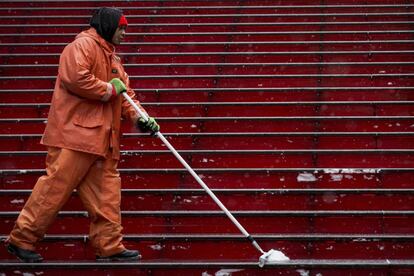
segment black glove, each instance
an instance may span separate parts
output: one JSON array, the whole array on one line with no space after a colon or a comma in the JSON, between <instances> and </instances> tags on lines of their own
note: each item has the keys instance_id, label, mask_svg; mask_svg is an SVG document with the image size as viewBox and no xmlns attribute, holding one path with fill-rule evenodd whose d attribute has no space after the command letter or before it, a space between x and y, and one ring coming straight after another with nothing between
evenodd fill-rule
<instances>
[{"instance_id":1,"label":"black glove","mask_svg":"<svg viewBox=\"0 0 414 276\"><path fill-rule=\"evenodd\" d=\"M148 117L148 121L146 121L141 117L140 117L137 122L137 126L140 130L144 132L151 131L151 135L152 133L153 135L160 130L160 126L159 126L154 118L150 117Z\"/></svg>"}]
</instances>

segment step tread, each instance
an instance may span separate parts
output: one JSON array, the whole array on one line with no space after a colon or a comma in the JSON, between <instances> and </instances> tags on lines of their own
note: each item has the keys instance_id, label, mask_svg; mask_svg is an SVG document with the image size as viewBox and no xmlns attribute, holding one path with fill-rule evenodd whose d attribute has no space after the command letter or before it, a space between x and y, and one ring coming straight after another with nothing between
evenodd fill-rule
<instances>
[{"instance_id":1,"label":"step tread","mask_svg":"<svg viewBox=\"0 0 414 276\"><path fill-rule=\"evenodd\" d=\"M264 102L255 101L249 102L149 102L141 103L141 105L146 106L151 106L149 105L158 106L200 106L204 105L213 106L223 105L225 106L229 105L232 106L237 105L241 106L248 105L246 106L255 105L265 106L282 105L349 105L366 104L370 105L381 104L414 104L414 101L408 100L390 101L386 100L382 101L357 101L351 100L349 101L303 101L269 102L270 101ZM0 103L0 108L3 107L48 107L52 104L39 102L37 103Z\"/></svg>"},{"instance_id":2,"label":"step tread","mask_svg":"<svg viewBox=\"0 0 414 276\"><path fill-rule=\"evenodd\" d=\"M147 15L127 15L128 19L141 18L184 18L199 17L203 18L208 17L213 17L217 18L224 17L278 17L326 17L337 16L335 17L344 16L360 16L364 17L375 16L390 16L413 15L414 12L329 12L327 13L248 13L240 14L234 13L218 14L214 13L208 14L209 13L195 14L177 14L173 15L169 14L155 14ZM51 19L55 18L62 19L69 19L90 18L90 15L23 15L25 16L17 15L12 16L8 15L6 16L2 16L2 18L7 19L42 19Z\"/></svg>"},{"instance_id":3,"label":"step tread","mask_svg":"<svg viewBox=\"0 0 414 276\"><path fill-rule=\"evenodd\" d=\"M340 149L335 148L331 149L284 149L278 150L266 149L262 150L250 149L213 150L213 149L202 150L198 149L184 150L176 150L182 154L232 154L236 155L243 154L299 154L303 153L336 154L357 153L361 154L372 153L414 153L414 149L403 149L399 148L391 149ZM138 150L120 150L121 157L123 155L129 156L130 155L157 154L168 154L171 152L169 150L147 149L149 150L142 149ZM47 154L47 151L31 151L0 151L0 156L22 156L45 155Z\"/></svg>"},{"instance_id":4,"label":"step tread","mask_svg":"<svg viewBox=\"0 0 414 276\"><path fill-rule=\"evenodd\" d=\"M118 53L124 57L129 56L150 56L191 55L287 55L312 55L317 54L321 55L330 54L395 54L414 53L414 50L372 50L368 51L269 51L263 52L265 51L233 52L142 52L138 53L130 52L126 52ZM0 57L27 57L25 56L33 57L54 56L59 57L61 53L10 53L4 54L0 53ZM4 68L10 65L2 65ZM290 64L289 62L284 64Z\"/></svg>"},{"instance_id":5,"label":"step tread","mask_svg":"<svg viewBox=\"0 0 414 276\"><path fill-rule=\"evenodd\" d=\"M410 4L406 3L402 4L383 4L379 3L371 4L342 4L308 5L249 5L248 3L244 3L247 5L211 5L202 6L204 5L188 6L152 6L122 7L122 10L126 11L131 10L150 10L159 9L163 10L176 9L182 9L184 10L189 9L191 10L196 8L201 10L204 9L248 9L252 8L259 9L284 9L301 8L299 9L308 8L361 8L365 7L370 8L378 8L413 7L414 4ZM79 7L29 7L15 7L11 4L10 7L1 7L0 10L30 10L28 11L37 10L89 10L97 8L93 6ZM15 0L12 2L24 2L33 3L33 1L23 1ZM93 0L89 2L93 2Z\"/></svg>"},{"instance_id":6,"label":"step tread","mask_svg":"<svg viewBox=\"0 0 414 276\"><path fill-rule=\"evenodd\" d=\"M140 26L144 27L173 26L183 26L187 27L202 26L266 26L279 26L306 25L367 25L400 24L410 24L414 23L414 21L408 20L385 20L383 21L340 21L326 22L322 21L302 22L299 21L295 22L230 22L212 23L214 22L199 23L193 23L195 22L188 23L133 23L127 25L130 27L136 27ZM18 24L0 24L0 28L10 28L33 27L51 27L55 28L72 27L85 27L89 25L85 24L77 23L72 24L68 23L60 24L53 24L53 27L49 24L33 23L29 23L24 25ZM5 10L10 11L10 8L0 8L0 11ZM36 8L26 8L31 11L36 10ZM41 8L42 11L48 8ZM54 10L54 8L50 8Z\"/></svg>"},{"instance_id":7,"label":"step tread","mask_svg":"<svg viewBox=\"0 0 414 276\"><path fill-rule=\"evenodd\" d=\"M223 260L213 261L210 260L206 261L201 260L193 261L187 261L181 260L177 261L171 260L158 260L143 260L135 262L91 262L86 261L82 262L64 261L51 261L40 263L23 263L15 261L13 262L0 262L0 267L6 268L9 267L32 267L30 268L43 267L82 268L100 267L111 268L136 267L171 267L175 268L184 267L257 267L259 262L253 261L221 261ZM300 259L283 262L266 264L266 267L373 267L414 266L414 260L408 259L388 259L384 260L338 259Z\"/></svg>"},{"instance_id":8,"label":"step tread","mask_svg":"<svg viewBox=\"0 0 414 276\"><path fill-rule=\"evenodd\" d=\"M130 75L129 78L132 79L152 79L169 78L180 79L187 78L191 79L196 78L335 78L354 78L358 77L363 78L367 78L396 77L413 77L414 73L356 73L352 74L230 74L198 75L170 74L172 75ZM0 80L21 80L28 79L43 80L48 79L52 80L56 79L56 76L46 75L37 76L33 75L27 76L0 76Z\"/></svg>"},{"instance_id":9,"label":"step tread","mask_svg":"<svg viewBox=\"0 0 414 276\"><path fill-rule=\"evenodd\" d=\"M283 210L284 211L252 210L244 211L235 210L231 210L232 214L239 216L310 216L314 217L325 216L414 216L414 210L326 210L304 211L303 210L297 211L293 210L289 211ZM197 210L185 211L153 210L145 211L129 211L125 210L120 212L124 216L204 216L202 217L211 216L225 216L226 214L222 211L213 211L215 210L201 211ZM58 215L63 216L88 217L88 213L85 211L60 211ZM17 211L0 211L0 217L15 217L20 213Z\"/></svg>"},{"instance_id":10,"label":"step tread","mask_svg":"<svg viewBox=\"0 0 414 276\"><path fill-rule=\"evenodd\" d=\"M230 31L214 32L209 31L201 32L137 32L129 32L128 35L131 36L174 36L179 35L184 36L191 35L205 35L209 36L214 35L260 35L297 34L368 34L391 33L414 33L414 30L398 29L400 30L356 30L314 31L238 31L228 32ZM27 37L33 37L50 36L50 33L1 33L0 35L4 37L18 37L22 36ZM77 33L53 33L54 36L62 37L66 36L73 37L77 35ZM414 13L410 14L414 16ZM24 18L27 20L27 17Z\"/></svg>"},{"instance_id":11,"label":"step tread","mask_svg":"<svg viewBox=\"0 0 414 276\"><path fill-rule=\"evenodd\" d=\"M207 62L201 63L130 63L123 65L127 68L134 67L146 67L157 66L161 67L186 66L195 66L199 67L204 66L242 66L246 67L251 66L259 66L263 67L270 66L321 66L338 65L336 66L345 65L365 65L369 66L374 65L410 65L414 64L414 61L401 61L395 62L391 61L377 62L373 62L368 62L289 62L267 63L254 63L250 62L242 63L234 63L230 62L224 63L211 63ZM2 64L0 68L53 68L57 68L59 64Z\"/></svg>"},{"instance_id":12,"label":"step tread","mask_svg":"<svg viewBox=\"0 0 414 276\"><path fill-rule=\"evenodd\" d=\"M193 120L193 121L200 120L215 120L213 121L222 120L362 120L369 119L373 120L396 119L413 119L414 116L402 116L398 115L396 116L268 116L230 117L157 117L157 121L171 121ZM45 118L0 118L0 122L45 122Z\"/></svg>"},{"instance_id":13,"label":"step tread","mask_svg":"<svg viewBox=\"0 0 414 276\"><path fill-rule=\"evenodd\" d=\"M387 132L336 132L331 132L225 132L215 132L193 133L163 133L164 136L179 137L197 137L204 136L202 137L215 136L223 137L240 136L383 136L387 136L402 135L407 136L414 135L414 132L406 131L408 132L397 132L393 131ZM0 134L0 138L15 138L19 139L30 138L37 138L42 137L43 134L26 134L23 133L19 134ZM124 132L121 137L148 137L148 134L142 133L132 133Z\"/></svg>"},{"instance_id":14,"label":"step tread","mask_svg":"<svg viewBox=\"0 0 414 276\"><path fill-rule=\"evenodd\" d=\"M402 39L398 40L394 39L392 40L340 40L308 41L244 41L216 41L208 42L200 41L188 42L184 41L158 42L125 42L121 45L128 46L142 46L147 45L154 46L165 45L163 46L172 45L247 45L253 45L268 44L273 45L288 44L292 44L296 45L301 44L305 45L314 44L322 45L327 44L353 44L351 45L360 44L367 44L390 43L413 43L414 40L406 39ZM24 46L66 46L68 42L33 42L29 43L1 43L0 46L11 46L15 47Z\"/></svg>"},{"instance_id":15,"label":"step tread","mask_svg":"<svg viewBox=\"0 0 414 276\"><path fill-rule=\"evenodd\" d=\"M379 194L386 193L414 193L414 188L375 188L335 189L330 188L328 189L310 189L312 188L297 189L281 188L283 189L245 188L214 188L210 190L216 193L251 193L255 194L259 193L282 194L303 194L310 193L308 194L329 193L352 193L350 194L369 193ZM180 188L178 189L120 189L124 193L128 193L135 194L139 193L144 194L165 194L169 193L174 194L205 194L204 189L192 189ZM33 191L30 189L0 189L0 195L15 194L29 194Z\"/></svg>"},{"instance_id":16,"label":"step tread","mask_svg":"<svg viewBox=\"0 0 414 276\"><path fill-rule=\"evenodd\" d=\"M247 168L192 168L196 171L203 172L215 173L224 172L263 172L267 173L274 172L303 172L326 173L370 173L370 174L374 173L400 171L407 171L409 172L414 171L414 168L395 167L385 168L362 168L358 167L352 168L320 168L316 167L304 168L298 168L294 167L288 168L251 168L245 167ZM119 171L123 173L148 172L186 172L186 169L182 168L120 168ZM26 174L35 173L43 173L46 171L43 169L0 169L0 175Z\"/></svg>"},{"instance_id":17,"label":"step tread","mask_svg":"<svg viewBox=\"0 0 414 276\"><path fill-rule=\"evenodd\" d=\"M157 93L178 92L211 92L209 91L222 92L234 91L237 92L253 92L257 91L264 92L276 91L307 90L315 91L324 90L328 91L335 90L346 90L353 91L370 90L371 94L373 92L371 90L410 90L414 89L414 86L392 87L379 87L373 86L367 87L363 86L353 87L330 87L267 87L259 88L261 87L230 88L232 87L214 88L209 87L203 88L141 88L133 90L136 92L153 92ZM54 89L0 89L0 93L52 93Z\"/></svg>"},{"instance_id":18,"label":"step tread","mask_svg":"<svg viewBox=\"0 0 414 276\"><path fill-rule=\"evenodd\" d=\"M297 241L306 240L318 241L327 240L339 240L337 241L349 240L359 242L365 242L383 240L414 240L414 235L408 234L317 234L302 233L300 234L253 234L254 240L293 240ZM186 233L184 234L127 234L123 235L123 240L191 240L244 240L247 238L240 234L196 234ZM61 240L80 240L85 242L89 240L88 234L46 234L43 241L47 242ZM0 240L4 240L8 237L5 235L0 235Z\"/></svg>"}]
</instances>

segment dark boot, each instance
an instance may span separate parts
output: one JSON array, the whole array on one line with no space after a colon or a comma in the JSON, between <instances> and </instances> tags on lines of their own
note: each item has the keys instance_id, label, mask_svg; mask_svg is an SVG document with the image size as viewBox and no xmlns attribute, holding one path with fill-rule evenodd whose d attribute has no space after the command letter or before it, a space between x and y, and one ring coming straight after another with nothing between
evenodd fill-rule
<instances>
[{"instance_id":1,"label":"dark boot","mask_svg":"<svg viewBox=\"0 0 414 276\"><path fill-rule=\"evenodd\" d=\"M19 260L23 262L34 263L42 262L43 261L43 257L39 254L33 251L23 249L16 246L10 243L6 246L8 251L8 252L16 256Z\"/></svg>"},{"instance_id":2,"label":"dark boot","mask_svg":"<svg viewBox=\"0 0 414 276\"><path fill-rule=\"evenodd\" d=\"M117 254L106 257L104 257L96 256L96 260L99 262L103 262L120 261L135 261L141 259L141 255L140 255L139 251L135 250L127 250L127 249Z\"/></svg>"}]
</instances>

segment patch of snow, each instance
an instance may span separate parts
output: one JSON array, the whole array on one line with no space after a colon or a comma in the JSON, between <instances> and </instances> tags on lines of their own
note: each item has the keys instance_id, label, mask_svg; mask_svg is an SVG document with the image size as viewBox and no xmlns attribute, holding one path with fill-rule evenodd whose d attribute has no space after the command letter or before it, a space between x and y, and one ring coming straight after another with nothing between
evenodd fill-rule
<instances>
[{"instance_id":1,"label":"patch of snow","mask_svg":"<svg viewBox=\"0 0 414 276\"><path fill-rule=\"evenodd\" d=\"M324 169L323 171L325 174L338 173L341 171L338 169Z\"/></svg>"},{"instance_id":2,"label":"patch of snow","mask_svg":"<svg viewBox=\"0 0 414 276\"><path fill-rule=\"evenodd\" d=\"M12 199L14 200L10 201L10 203L15 204L25 203L24 202L24 200L22 199Z\"/></svg>"},{"instance_id":3,"label":"patch of snow","mask_svg":"<svg viewBox=\"0 0 414 276\"><path fill-rule=\"evenodd\" d=\"M365 175L362 177L366 180L372 180L374 177L374 175L367 176Z\"/></svg>"},{"instance_id":4,"label":"patch of snow","mask_svg":"<svg viewBox=\"0 0 414 276\"><path fill-rule=\"evenodd\" d=\"M23 181L21 180L6 180L6 183L9 184L23 183ZM1 273L0 275L1 276Z\"/></svg>"},{"instance_id":5,"label":"patch of snow","mask_svg":"<svg viewBox=\"0 0 414 276\"><path fill-rule=\"evenodd\" d=\"M151 245L150 248L154 250L159 250L157 251L162 250L162 245L158 244L154 245Z\"/></svg>"},{"instance_id":6,"label":"patch of snow","mask_svg":"<svg viewBox=\"0 0 414 276\"><path fill-rule=\"evenodd\" d=\"M188 248L188 247L177 245L178 246L174 246L176 245L172 246L172 250L179 250L179 249L183 250L187 250Z\"/></svg>"},{"instance_id":7,"label":"patch of snow","mask_svg":"<svg viewBox=\"0 0 414 276\"><path fill-rule=\"evenodd\" d=\"M215 274L215 276L230 276L233 274L231 273L243 271L245 269L222 269L218 271Z\"/></svg>"},{"instance_id":8,"label":"patch of snow","mask_svg":"<svg viewBox=\"0 0 414 276\"><path fill-rule=\"evenodd\" d=\"M267 262L278 262L291 260L282 252L277 250L272 249L270 250L270 254L267 258Z\"/></svg>"},{"instance_id":9,"label":"patch of snow","mask_svg":"<svg viewBox=\"0 0 414 276\"><path fill-rule=\"evenodd\" d=\"M315 176L313 175L315 174L309 173L300 173L297 177L297 181L300 182L313 182L317 180Z\"/></svg>"},{"instance_id":10,"label":"patch of snow","mask_svg":"<svg viewBox=\"0 0 414 276\"><path fill-rule=\"evenodd\" d=\"M299 269L297 270L296 270L299 274L301 276L309 276L309 270Z\"/></svg>"},{"instance_id":11,"label":"patch of snow","mask_svg":"<svg viewBox=\"0 0 414 276\"><path fill-rule=\"evenodd\" d=\"M341 181L343 179L343 175L341 174L331 174L331 180L334 181Z\"/></svg>"}]
</instances>

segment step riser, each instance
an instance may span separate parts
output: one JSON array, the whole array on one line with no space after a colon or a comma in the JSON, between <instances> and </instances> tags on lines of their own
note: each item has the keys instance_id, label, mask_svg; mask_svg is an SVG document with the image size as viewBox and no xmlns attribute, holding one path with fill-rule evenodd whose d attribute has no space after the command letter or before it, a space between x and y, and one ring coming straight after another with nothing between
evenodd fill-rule
<instances>
[{"instance_id":1,"label":"step riser","mask_svg":"<svg viewBox=\"0 0 414 276\"><path fill-rule=\"evenodd\" d=\"M301 167L305 168L324 167L328 168L349 167L371 168L376 167L391 168L395 167L410 168L414 167L414 154L410 153L364 153L360 152L354 153L287 153L265 154L239 154L229 153L211 154L207 153L195 154L181 154L191 167L200 168L282 168ZM162 154L154 154L150 153L146 154L136 154L129 156L122 155L119 162L119 168L182 168L182 166L171 153L167 152ZM3 169L44 169L45 154L38 155L16 156L0 155L0 161Z\"/></svg>"},{"instance_id":2,"label":"step riser","mask_svg":"<svg viewBox=\"0 0 414 276\"><path fill-rule=\"evenodd\" d=\"M148 102L220 102L218 101L226 102L241 101L245 102L264 101L319 101L323 100L328 101L384 101L388 100L397 101L414 101L414 90L408 89L401 90L397 89L384 90L379 88L367 90L363 88L350 91L344 91L340 89L331 91L318 90L316 91L311 90L303 91L297 90L289 91L288 89L275 92L257 89L256 91L246 91L242 92L226 91L210 91L201 89L189 92L184 91L148 92L141 92L136 90L137 98L144 104ZM43 92L30 91L26 93L1 92L0 103L50 103L52 98L52 92L47 92L48 88Z\"/></svg>"},{"instance_id":3,"label":"step riser","mask_svg":"<svg viewBox=\"0 0 414 276\"><path fill-rule=\"evenodd\" d=\"M405 135L401 135L383 136L367 135L360 136L356 135L342 136L343 135L325 137L305 135L295 136L273 136L265 137L245 136L223 137L218 136L204 137L200 136L188 137L184 137L166 136L177 150L237 150L246 149L263 150L267 149L271 150L278 149L303 149L307 148L324 149L333 149L337 148L352 149L414 149L413 135ZM0 138L0 151L44 151L46 147L40 144L40 137L24 137ZM161 141L152 137L144 136L134 138L126 137L121 138L121 150L160 150L165 148Z\"/></svg>"},{"instance_id":4,"label":"step riser","mask_svg":"<svg viewBox=\"0 0 414 276\"><path fill-rule=\"evenodd\" d=\"M375 14L375 11L363 12L337 12L339 11L329 13L328 11L308 12L291 12L281 11L276 12L263 9L232 12L227 10L219 11L216 13L211 13L201 12L201 14L168 14L164 13L152 15L147 17L145 14L139 14L134 11L129 17L127 12L128 24L150 23L154 24L164 23L234 23L236 18L239 23L260 22L310 22L343 22L384 21L384 17L388 21L410 21L410 11L403 8L403 10L397 11L381 11ZM31 15L11 18L4 16L0 18L0 24L17 24L21 25L32 24L45 24L45 19L41 16L34 17ZM70 17L69 23L87 25L90 18L92 11L85 15L74 17ZM46 18L48 24L68 24L68 16L61 16L57 15ZM194 1L188 6L195 6ZM387 13L385 16L380 13ZM118 3L113 5L118 6Z\"/></svg>"},{"instance_id":5,"label":"step riser","mask_svg":"<svg viewBox=\"0 0 414 276\"><path fill-rule=\"evenodd\" d=\"M383 241L367 242L338 242L332 241L318 242L296 241L276 241L260 241L260 245L264 248L277 248L293 259L302 259L306 258L323 259L330 259L334 258L345 259L399 259L403 258L412 259L413 257L411 253L414 248L414 242ZM139 250L144 258L143 260L160 259L191 260L227 260L232 259L254 261L258 260L260 253L246 241L191 241L187 242L183 241L132 241L126 240L125 245L130 248L135 248ZM89 244L82 241L73 241L69 240L60 242L44 242L39 246L38 251L47 261L58 260L77 260L94 261L95 257L94 253ZM10 255L1 249L0 260L10 259Z\"/></svg>"},{"instance_id":6,"label":"step riser","mask_svg":"<svg viewBox=\"0 0 414 276\"><path fill-rule=\"evenodd\" d=\"M116 6L121 8L126 16L147 15L191 15L198 16L202 11L202 14L271 14L276 10L278 14L298 14L309 13L320 14L322 9L326 13L402 13L407 12L409 6L399 5L394 7L388 6L373 5L369 7L364 7L356 3L346 6L343 5L338 7L315 5L311 7L307 4L297 7L286 5L282 3L267 5L260 7L260 5L252 5L251 3L241 6L236 1L234 6L226 2L217 2L218 5L210 4L206 5L202 2L198 5L192 1L182 5L181 2L176 2L172 5L164 4L161 5L155 1L153 6L148 3L143 3L138 7L133 7L129 6L123 7L123 3L116 2ZM39 9L39 5L33 3L34 9L29 9L25 6L19 8L15 4L9 5L9 10L0 10L0 15L7 16L37 16L41 15L46 16L70 16L74 14L78 15L90 16L95 7L91 5L82 8L78 2L74 10L71 6L63 9L62 5L57 5L56 9L50 9L57 4L50 3L46 9ZM131 17L131 23L136 19Z\"/></svg>"},{"instance_id":7,"label":"step riser","mask_svg":"<svg viewBox=\"0 0 414 276\"><path fill-rule=\"evenodd\" d=\"M334 216L323 217L315 217L311 216L299 217L277 217L257 216L245 217L235 216L239 221L250 233L263 234L296 234L306 233L359 234L398 234L402 233L407 234L414 234L414 224L412 216ZM240 234L238 230L227 217L223 216L219 217L197 216L141 216L133 217L124 215L122 218L123 234L189 234ZM58 217L47 232L49 234L81 234L88 233L90 220L85 217ZM14 222L17 217L0 217L0 224L2 231L1 235L7 235L14 226Z\"/></svg>"},{"instance_id":8,"label":"step riser","mask_svg":"<svg viewBox=\"0 0 414 276\"><path fill-rule=\"evenodd\" d=\"M231 52L246 52L250 51L257 52L263 52L286 51L286 55L289 55L289 51L320 51L320 47L318 43L312 44L296 43L278 44L275 50L275 44L270 43L266 44L260 44L253 42L251 43L241 44L233 43L227 44L227 48L222 44L208 44L204 45L194 44L185 44L178 46L173 44L159 45L146 45L141 44L134 46L122 45L116 48L119 54L126 53L136 52L138 47L138 52L144 53L165 52L222 52L226 51ZM353 41L337 43L331 43L323 42L324 51L374 51L379 50L384 51L413 50L412 40L405 42L391 43L386 41L379 43L375 43L371 41L368 43ZM46 43L41 46L32 45L23 45L15 44L8 46L0 46L0 53L8 53L12 54L21 53L61 53L66 43L57 46ZM376 57L375 53L371 56ZM282 43L278 39L277 42ZM8 57L11 59L16 57Z\"/></svg>"},{"instance_id":9,"label":"step riser","mask_svg":"<svg viewBox=\"0 0 414 276\"><path fill-rule=\"evenodd\" d=\"M402 24L396 24L388 23L367 25L369 24L328 25L324 25L319 22L315 22L315 24L305 25L295 25L294 23L285 25L271 25L231 26L196 26L192 25L174 26L152 27L153 26L136 26L130 24L128 27L127 33L133 33L137 32L142 33L151 33L178 32L182 33L191 32L269 32L290 31L294 32L303 31L328 31L332 32L341 31L374 31L397 30L411 30L410 23ZM64 33L77 33L86 29L90 26L86 24L79 24L78 26L68 27L57 27L44 24L41 28L36 24L26 24L19 27L7 27L7 25L0 26L0 33L4 34L25 33L55 33L59 34ZM30 21L33 19L29 18L27 19ZM131 22L135 22L134 18Z\"/></svg>"},{"instance_id":10,"label":"step riser","mask_svg":"<svg viewBox=\"0 0 414 276\"><path fill-rule=\"evenodd\" d=\"M257 172L242 171L238 172L199 172L200 177L205 181L210 188L259 188L304 188L338 188L338 182L341 188L412 188L411 184L414 180L414 173L410 171L405 172L401 171L382 171L362 172L362 170L354 170L354 172L342 172L338 171L330 173L316 172L273 172L269 171ZM175 188L200 188L199 185L187 171L179 172L165 172L161 173L157 172L141 172L133 173L121 172L123 188L143 188L154 189L158 188L162 189ZM6 175L2 176L0 183L2 189L32 189L37 180L41 175L41 173L31 173L23 171L23 174ZM342 179L339 182L335 180Z\"/></svg>"},{"instance_id":11,"label":"step riser","mask_svg":"<svg viewBox=\"0 0 414 276\"><path fill-rule=\"evenodd\" d=\"M227 6L234 6L239 7L241 2L234 0L228 0L224 1L222 0L200 1L193 0L173 1L166 1L160 5L159 1L151 1L147 0L134 7L159 7L157 6L166 7L181 7L196 6L206 8L204 7ZM304 1L294 1L294 3L280 1L266 0L252 0L245 3L242 7L259 6L282 6L281 9L293 6L301 6L312 5L308 2ZM27 7L27 3L30 2L32 7L43 7L44 5L37 3L33 3L30 1L21 1L17 2L4 2L3 7ZM405 1L383 0L378 0L370 2L370 4L374 5L374 9L377 5L390 5L403 6L407 4ZM337 0L328 0L322 5L316 3L312 4L316 6L333 5L344 5L359 6L352 0L341 1ZM63 3L56 1L50 1L50 7L65 7L69 8L74 7L72 2L70 1ZM129 4L116 1L105 1L108 6L117 6L121 8L126 7L132 8ZM87 2L76 2L76 7L89 7L94 6Z\"/></svg>"},{"instance_id":12,"label":"step riser","mask_svg":"<svg viewBox=\"0 0 414 276\"><path fill-rule=\"evenodd\" d=\"M251 71L262 72L258 70L270 70L265 65L248 67L248 63L286 63L286 66L268 66L276 72L315 72L315 64L310 65L307 69L305 65L295 66L289 63L296 62L306 62L321 63L320 67L321 73L340 73L347 69L346 73L354 73L366 71L376 73L383 71L390 73L397 73L402 71L402 69L412 69L412 65L387 65L386 62L414 62L412 54L408 53L398 53L399 49L395 49L396 53L380 53L371 55L368 53L349 54L345 53L331 54L327 53L316 54L312 52L308 54L274 54L226 54L223 50L216 51L211 54L203 54L203 52L198 52L192 55L180 55L173 52L169 55L130 55L127 48L125 51L118 54L122 57L127 72L140 72L146 74L155 67L166 72L179 72L185 74L187 68L195 71L193 72L207 72L220 69L224 73L246 70L246 73ZM43 75L48 75L57 72L57 65L59 62L59 54L51 56L0 56L0 62L5 65L33 64L33 67L26 67L19 71L15 68L2 67L4 74L13 74L17 73L29 75L43 73ZM149 67L147 66L140 68L136 65L127 65L130 64L144 64L171 63L245 63L244 66L210 66L169 66ZM323 62L364 62L369 63L366 65L335 65L323 64ZM371 62L384 62L384 64L376 66L368 64ZM43 68L35 67L44 64L51 64L54 66ZM323 54L323 61L319 60ZM60 48L55 51L60 53Z\"/></svg>"},{"instance_id":13,"label":"step riser","mask_svg":"<svg viewBox=\"0 0 414 276\"><path fill-rule=\"evenodd\" d=\"M243 105L181 105L180 104L167 106L143 105L147 112L153 116L160 117L200 117L204 116L209 117L243 117L254 116L258 117L263 116L413 116L414 112L411 104L353 104L348 105L344 104L332 105L328 104L314 105L287 105L283 106L273 105L266 106L257 104ZM49 106L39 107L16 107L12 105L10 107L4 106L0 107L0 118L47 118Z\"/></svg>"},{"instance_id":14,"label":"step riser","mask_svg":"<svg viewBox=\"0 0 414 276\"><path fill-rule=\"evenodd\" d=\"M395 275L409 275L414 273L414 269L403 265L386 268L375 268L368 266L364 268L360 267L351 268L347 267L316 268L312 265L306 266L298 266L295 268L285 268L281 267L267 268L246 268L243 266L234 266L214 265L218 268L211 268L211 265L208 266L201 263L198 268L183 268L181 264L171 266L166 264L167 268L154 268L150 265L145 269L145 265L139 267L131 265L134 268L90 268L75 268L68 266L68 268L50 268L46 267L32 268L22 268L17 265L13 268L6 268L2 269L7 275L11 275L18 269L22 270L26 273L36 274L40 272L45 276L53 276L57 275L64 276L71 276L75 274L80 276L95 275L135 275L139 276L154 275L170 275L174 276L191 275L201 275L205 276L218 275L239 275L257 275L261 276L288 275L301 275L297 273L310 273L307 275L333 275L344 276L348 275L359 276L374 275L372 276Z\"/></svg>"},{"instance_id":15,"label":"step riser","mask_svg":"<svg viewBox=\"0 0 414 276\"><path fill-rule=\"evenodd\" d=\"M263 120L261 124L257 124L257 120L224 120L219 123L210 120L206 121L194 120L166 121L161 118L157 118L157 122L162 126L162 132L181 133L204 132L293 132L297 131L304 132L312 132L316 130L329 132L344 131L344 125L346 130L351 132L358 131L380 132L395 131L395 132L412 131L412 126L414 123L414 118L401 120L395 119L377 119L374 117L369 120L305 120L288 120L284 121L278 120ZM17 124L14 122L0 121L0 129L2 129L2 134L20 134L23 132L26 134L41 134L44 130L46 121L40 122L27 122L21 121ZM120 130L124 133L127 132L133 133L137 131L132 125L125 123Z\"/></svg>"},{"instance_id":16,"label":"step riser","mask_svg":"<svg viewBox=\"0 0 414 276\"><path fill-rule=\"evenodd\" d=\"M220 35L212 34L214 35L205 34L207 35L170 35L166 36L162 35L154 35L150 33L147 35L142 35L143 42L204 42L208 41L213 42L224 42L228 41L228 37L231 36L231 40L236 42L241 41L299 41L303 40L312 41L319 41L320 39L319 35L315 34L291 34L287 33L269 35L265 34L237 35L231 35L226 34ZM329 41L342 40L357 40L364 41L369 38L373 40L407 40L412 39L412 33L371 33L368 35L369 31L365 33L324 34L324 39ZM64 36L50 36L46 35L42 36L30 36L30 42L35 43L58 43L68 43L74 39L75 33ZM2 43L23 43L27 42L27 36L4 36L2 38ZM130 34L129 39L127 35L125 42L137 42L131 38L136 35ZM0 24L5 24L5 22L0 19ZM50 24L54 24L51 21Z\"/></svg>"},{"instance_id":17,"label":"step riser","mask_svg":"<svg viewBox=\"0 0 414 276\"><path fill-rule=\"evenodd\" d=\"M141 75L139 76L153 75L155 71L160 75L184 75L193 73L202 75L229 74L227 75L243 74L247 75L254 74L318 74L319 72L323 74L365 74L382 72L386 72L390 74L396 74L410 71L414 71L414 65L380 65L376 66L366 65L353 65L343 66L339 65L325 66L321 69L317 65L313 64L308 66L268 66L264 65L260 66L249 66L247 62L245 65L235 66L161 66L141 66L126 68L130 75ZM41 67L9 68L5 67L0 70L4 76L34 76L57 75L57 66L51 67ZM259 60L253 60L256 62L262 62ZM270 62L267 58L266 62Z\"/></svg>"},{"instance_id":18,"label":"step riser","mask_svg":"<svg viewBox=\"0 0 414 276\"><path fill-rule=\"evenodd\" d=\"M330 193L311 195L247 195L234 193L230 195L216 194L219 198L228 209L233 210L299 210L372 210L411 210L414 198L414 194L395 194L390 192L388 195L369 194L353 195L346 194ZM220 210L209 196L200 194L191 196L183 194L177 195L166 194L154 195L123 193L121 207L122 210L177 210ZM0 210L5 211L21 211L29 195L16 195L0 195ZM66 204L63 210L72 211L80 211L85 210L78 196L72 196Z\"/></svg>"},{"instance_id":19,"label":"step riser","mask_svg":"<svg viewBox=\"0 0 414 276\"><path fill-rule=\"evenodd\" d=\"M406 76L390 76L360 77L357 76L325 77L319 81L319 77L306 76L296 77L286 77L276 74L270 74L275 76L266 77L254 76L245 77L241 76L203 77L194 77L185 75L177 80L175 75L161 75L155 82L153 76L130 76L130 86L137 89L190 88L256 88L293 87L291 88L310 87L388 87L392 86L397 87L410 87L414 86L414 81L412 77ZM12 76L2 80L0 84L0 89L53 89L56 77L23 78L18 80ZM301 81L294 81L299 79Z\"/></svg>"}]
</instances>

